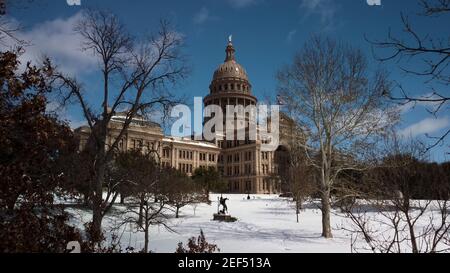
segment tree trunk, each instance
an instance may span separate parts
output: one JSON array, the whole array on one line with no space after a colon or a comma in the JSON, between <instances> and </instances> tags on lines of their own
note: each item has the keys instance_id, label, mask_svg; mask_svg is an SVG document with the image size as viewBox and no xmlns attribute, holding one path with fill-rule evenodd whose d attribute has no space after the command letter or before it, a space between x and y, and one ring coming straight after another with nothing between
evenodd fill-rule
<instances>
[{"instance_id":1,"label":"tree trunk","mask_svg":"<svg viewBox=\"0 0 450 273\"><path fill-rule=\"evenodd\" d=\"M298 197L297 196L296 203L296 211L297 223L299 223L299 217L301 206L301 202L300 202Z\"/></svg>"},{"instance_id":2,"label":"tree trunk","mask_svg":"<svg viewBox=\"0 0 450 273\"><path fill-rule=\"evenodd\" d=\"M147 227L144 232L144 252L147 253L148 253L149 239L149 227Z\"/></svg>"},{"instance_id":3,"label":"tree trunk","mask_svg":"<svg viewBox=\"0 0 450 273\"><path fill-rule=\"evenodd\" d=\"M93 207L92 234L91 233L92 238L91 238L93 242L100 242L101 238L102 230L103 208L103 201L102 197L103 193L104 175L106 166L103 162L99 162L96 166L96 172L94 188ZM103 156L104 152L103 148L103 154L100 155L100 158L104 158ZM99 152L102 153L102 151Z\"/></svg>"},{"instance_id":4,"label":"tree trunk","mask_svg":"<svg viewBox=\"0 0 450 273\"><path fill-rule=\"evenodd\" d=\"M414 226L409 222L408 221L410 235L411 237L412 252L415 254L417 254L419 253L419 249L418 248L416 236L414 230Z\"/></svg>"},{"instance_id":5,"label":"tree trunk","mask_svg":"<svg viewBox=\"0 0 450 273\"><path fill-rule=\"evenodd\" d=\"M143 225L144 215L143 216L144 204L145 200L144 199L144 194L141 194L140 199L139 212L138 225L141 226Z\"/></svg>"},{"instance_id":6,"label":"tree trunk","mask_svg":"<svg viewBox=\"0 0 450 273\"><path fill-rule=\"evenodd\" d=\"M145 211L145 219L144 242L144 252L147 253L148 253L149 239L149 226L150 228L149 219L149 211L147 206L147 209Z\"/></svg>"},{"instance_id":7,"label":"tree trunk","mask_svg":"<svg viewBox=\"0 0 450 273\"><path fill-rule=\"evenodd\" d=\"M89 207L90 205L89 194L87 193L85 194L83 194L83 204L85 207Z\"/></svg>"},{"instance_id":8,"label":"tree trunk","mask_svg":"<svg viewBox=\"0 0 450 273\"><path fill-rule=\"evenodd\" d=\"M331 193L327 190L323 190L321 194L322 212L322 237L329 238L333 238L331 229L330 212L331 214L330 194Z\"/></svg>"},{"instance_id":9,"label":"tree trunk","mask_svg":"<svg viewBox=\"0 0 450 273\"><path fill-rule=\"evenodd\" d=\"M211 203L210 196L210 190L208 186L206 189L206 193L207 203L210 204Z\"/></svg>"},{"instance_id":10,"label":"tree trunk","mask_svg":"<svg viewBox=\"0 0 450 273\"><path fill-rule=\"evenodd\" d=\"M417 242L416 233L415 235L414 225L411 220L409 213L409 199L408 201L408 205L405 210L402 211L404 214L407 222L410 235L410 236L412 251L414 254L418 254L419 252L419 248Z\"/></svg>"},{"instance_id":11,"label":"tree trunk","mask_svg":"<svg viewBox=\"0 0 450 273\"><path fill-rule=\"evenodd\" d=\"M180 218L179 217L179 209L181 208L177 207L176 208L176 219Z\"/></svg>"},{"instance_id":12,"label":"tree trunk","mask_svg":"<svg viewBox=\"0 0 450 273\"><path fill-rule=\"evenodd\" d=\"M122 206L125 202L125 197L122 193L120 196L120 204L122 204Z\"/></svg>"}]
</instances>

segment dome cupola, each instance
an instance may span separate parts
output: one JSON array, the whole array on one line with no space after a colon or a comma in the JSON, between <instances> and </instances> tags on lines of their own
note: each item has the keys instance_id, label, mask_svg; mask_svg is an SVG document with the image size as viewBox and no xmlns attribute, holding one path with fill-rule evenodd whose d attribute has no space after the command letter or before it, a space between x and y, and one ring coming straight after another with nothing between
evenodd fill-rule
<instances>
[{"instance_id":1,"label":"dome cupola","mask_svg":"<svg viewBox=\"0 0 450 273\"><path fill-rule=\"evenodd\" d=\"M226 49L226 57L224 62L218 67L214 73L213 80L211 84L210 89L211 94L223 92L239 92L250 94L251 92L251 85L250 85L247 73L243 67L238 63L236 62L235 53L236 52L232 42L232 36L230 36Z\"/></svg>"}]
</instances>

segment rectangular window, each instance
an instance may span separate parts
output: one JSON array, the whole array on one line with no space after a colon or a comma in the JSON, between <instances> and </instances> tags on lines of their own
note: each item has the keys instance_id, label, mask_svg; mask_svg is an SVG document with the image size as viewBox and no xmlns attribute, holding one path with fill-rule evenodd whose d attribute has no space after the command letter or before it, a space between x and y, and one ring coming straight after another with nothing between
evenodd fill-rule
<instances>
[{"instance_id":1,"label":"rectangular window","mask_svg":"<svg viewBox=\"0 0 450 273\"><path fill-rule=\"evenodd\" d=\"M245 164L245 174L251 174L251 165L247 164L246 166Z\"/></svg>"},{"instance_id":2,"label":"rectangular window","mask_svg":"<svg viewBox=\"0 0 450 273\"><path fill-rule=\"evenodd\" d=\"M269 166L267 165L263 165L263 174L268 174L269 172Z\"/></svg>"}]
</instances>

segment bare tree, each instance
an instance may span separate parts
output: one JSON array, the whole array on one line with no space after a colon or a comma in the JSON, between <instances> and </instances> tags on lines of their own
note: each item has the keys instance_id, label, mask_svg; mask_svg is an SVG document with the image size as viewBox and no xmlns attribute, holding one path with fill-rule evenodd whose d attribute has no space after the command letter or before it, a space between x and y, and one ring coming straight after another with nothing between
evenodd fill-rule
<instances>
[{"instance_id":1,"label":"bare tree","mask_svg":"<svg viewBox=\"0 0 450 273\"><path fill-rule=\"evenodd\" d=\"M168 210L169 208L164 199L161 199L157 202L153 202L153 193L148 192L143 194L142 193L137 196L131 196L125 210L120 212L119 221L120 223L113 228L113 230L119 230L120 228L124 228L128 225L144 233L144 245L143 252L148 253L149 251L150 227L157 225L161 225L170 231L174 231L168 224L169 215Z\"/></svg>"},{"instance_id":2,"label":"bare tree","mask_svg":"<svg viewBox=\"0 0 450 273\"><path fill-rule=\"evenodd\" d=\"M274 175L274 179L281 179L282 187L283 191L288 191L292 195L295 206L297 221L299 224L299 216L303 207L303 203L317 191L317 185L315 182L314 169L309 166L305 156L305 152L304 148L305 142L305 133L300 128L296 127L290 132L292 137L289 143L289 151L286 151L288 155L287 157L287 161L283 162L281 159L278 163L278 173Z\"/></svg>"},{"instance_id":3,"label":"bare tree","mask_svg":"<svg viewBox=\"0 0 450 273\"><path fill-rule=\"evenodd\" d=\"M68 95L64 98L66 103L72 100L79 103L88 124L91 129L95 159L93 183L93 225L92 229L94 238L100 234L102 220L111 200L102 200L103 188L105 184L106 170L118 148L118 144L125 135L134 117L139 113L144 114L158 107L165 109L174 103L174 95L168 91L168 84L175 84L187 75L187 68L180 52L182 44L182 37L170 28L170 24L162 20L157 34L141 41L134 41L116 16L106 12L92 10L85 13L75 29L84 39L83 49L99 58L103 84L103 89L100 95L102 103L98 113L92 109L81 84L77 83L75 79L60 74L56 79L62 82L62 86L69 90ZM109 123L117 111L125 111L127 115L117 138L113 140L111 145L106 144L109 133Z\"/></svg>"},{"instance_id":4,"label":"bare tree","mask_svg":"<svg viewBox=\"0 0 450 273\"><path fill-rule=\"evenodd\" d=\"M295 204L296 216L297 223L301 222L299 218L302 208L303 210L303 203L313 196L313 194L317 192L317 186L314 180L313 181L314 177L311 169L304 162L297 164L293 165L290 170L291 181L290 185L294 200Z\"/></svg>"},{"instance_id":5,"label":"bare tree","mask_svg":"<svg viewBox=\"0 0 450 273\"><path fill-rule=\"evenodd\" d=\"M360 162L377 143L377 136L383 133L397 118L395 111L390 109L383 99L382 94L385 90L391 88L383 72L370 75L365 58L360 51L341 45L334 41L315 37L295 56L293 63L280 71L278 76L280 97L285 101L292 116L300 125L310 130L310 136L304 147L305 155L309 165L316 169L318 174L319 191L321 195L322 225L322 235L327 238L332 238L330 219L331 204L330 200L332 188L339 174L346 170L360 168Z\"/></svg>"},{"instance_id":6,"label":"bare tree","mask_svg":"<svg viewBox=\"0 0 450 273\"><path fill-rule=\"evenodd\" d=\"M375 57L382 62L393 61L400 65L400 69L404 72L410 75L424 78L425 89L421 92L416 92L419 90L407 91L399 82L398 87L399 92L391 93L386 91L385 95L401 105L427 103L433 106L428 110L432 115L437 115L442 111L448 110L450 97L447 89L450 83L450 39L449 32L443 32L441 37L430 37L430 33L421 33L413 25L408 16L401 15L404 36L396 35L389 31L388 37L383 40L376 41L368 39L374 48ZM441 17L449 16L450 8L450 0L418 0L420 6L422 10L420 15L434 19ZM435 141L427 148L430 150L441 144L450 134L450 128L443 135L437 136L427 136ZM420 95L410 95L413 92Z\"/></svg>"},{"instance_id":7,"label":"bare tree","mask_svg":"<svg viewBox=\"0 0 450 273\"><path fill-rule=\"evenodd\" d=\"M114 227L114 230L118 230L128 224L140 231L144 233L145 242L144 243L144 251L148 252L150 226L155 225L162 225L171 230L166 224L168 217L169 206L167 202L168 198L163 197L159 185L162 177L163 171L152 152L143 153L140 149L130 151L121 153L115 158L113 165L115 166L112 177L114 182L121 181L117 185L127 188L128 198L125 204L127 210L119 212L119 224Z\"/></svg>"},{"instance_id":8,"label":"bare tree","mask_svg":"<svg viewBox=\"0 0 450 273\"><path fill-rule=\"evenodd\" d=\"M424 14L429 15L438 15L442 13L450 12L450 1L448 0L437 0L433 1L427 0L419 0L420 5L424 8Z\"/></svg>"},{"instance_id":9,"label":"bare tree","mask_svg":"<svg viewBox=\"0 0 450 273\"><path fill-rule=\"evenodd\" d=\"M352 224L350 229L345 228L352 233L353 240L352 247L354 251L369 251L385 253L399 253L403 252L422 253L432 253L449 251L450 207L448 200L449 185L444 183L431 186L426 183L420 183L420 179L427 179L428 174L421 175L421 163L419 159L423 154L423 149L419 144L414 142L402 144L394 138L388 147L387 156L372 170L366 173L364 178L365 190L353 189L361 199L343 209ZM432 191L437 200L420 200L416 199L424 192L424 184L428 191ZM362 243L357 241L363 239Z\"/></svg>"}]
</instances>

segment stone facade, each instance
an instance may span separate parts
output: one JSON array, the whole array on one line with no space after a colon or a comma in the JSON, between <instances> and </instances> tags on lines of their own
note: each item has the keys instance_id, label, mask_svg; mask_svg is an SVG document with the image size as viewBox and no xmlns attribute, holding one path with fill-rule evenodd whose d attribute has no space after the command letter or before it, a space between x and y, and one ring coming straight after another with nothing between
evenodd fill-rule
<instances>
[{"instance_id":1,"label":"stone facade","mask_svg":"<svg viewBox=\"0 0 450 273\"><path fill-rule=\"evenodd\" d=\"M267 194L280 192L280 186L276 177L277 173L286 166L288 161L289 143L292 139L292 131L295 127L294 122L282 113L280 119L280 147L274 152L265 152L261 150L262 142L258 137L255 142L247 139L243 141L229 140L216 140L211 142L197 141L187 138L177 138L165 136L160 126L154 123L146 121L140 117L136 117L131 124L128 131L119 144L119 149L123 151L140 148L146 151L156 151L163 166L171 166L191 175L195 169L202 167L216 167L223 175L229 184L229 193ZM249 81L248 76L244 68L235 61L235 50L230 40L226 48L226 59L215 72L210 87L210 93L204 100L205 107L212 104L221 106L225 114L227 105L256 105L258 101L252 94L252 87ZM126 115L118 113L111 120L107 146L116 139ZM82 127L76 130L80 138L80 149L84 148L91 132L89 127Z\"/></svg>"}]
</instances>

